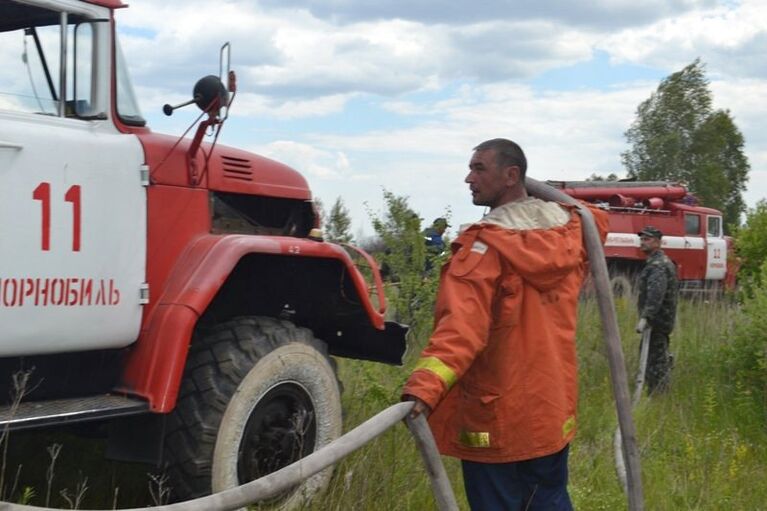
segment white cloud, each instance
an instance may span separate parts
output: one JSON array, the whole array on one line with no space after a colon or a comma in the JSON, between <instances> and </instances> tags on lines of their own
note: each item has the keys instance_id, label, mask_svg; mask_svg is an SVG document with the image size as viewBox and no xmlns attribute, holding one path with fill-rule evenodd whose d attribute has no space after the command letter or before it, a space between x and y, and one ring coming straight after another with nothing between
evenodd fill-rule
<instances>
[{"instance_id":1,"label":"white cloud","mask_svg":"<svg viewBox=\"0 0 767 511\"><path fill-rule=\"evenodd\" d=\"M310 177L334 181L342 179L349 175L349 164L347 156L342 151L329 151L307 144L291 141L277 141L260 148L256 148L256 152L296 168Z\"/></svg>"},{"instance_id":2,"label":"white cloud","mask_svg":"<svg viewBox=\"0 0 767 511\"><path fill-rule=\"evenodd\" d=\"M118 16L118 21L157 31L153 37L130 37L131 64L163 94L141 93L156 103L161 97L184 98L196 78L216 64L218 44L227 39L233 41L233 63L240 76L240 95L235 106L237 115L282 119L317 118L343 111L348 100L362 94L383 96L380 107L409 121L406 127L334 135L334 126L295 133L294 143L274 143L266 152L305 172L318 193L330 196L345 195L355 217L365 217L362 200L380 200L380 185L409 196L426 217L437 216L451 203L456 217L472 218L478 212L469 203L462 180L471 147L483 139L506 135L521 142L530 156L532 177L565 179L582 178L593 172L622 172L619 156L627 147L623 135L633 119L637 105L655 89L657 82L623 84L610 91L536 92L523 79L539 72L588 60L595 49L606 51L613 63L629 63L673 73L699 57L707 64L716 108L728 108L745 137L752 173L746 198L750 205L767 194L767 136L761 128L767 113L763 99L767 84L767 7L762 0L745 0L724 4L707 0L649 1L621 0L581 3L559 1L522 3L510 20L505 2L439 4L439 9L429 0L403 2L282 0L278 1L167 2L135 2ZM415 91L433 91L438 99L424 102L406 94ZM469 81L454 92L444 88L457 78Z\"/></svg>"},{"instance_id":3,"label":"white cloud","mask_svg":"<svg viewBox=\"0 0 767 511\"><path fill-rule=\"evenodd\" d=\"M292 119L323 116L342 111L346 103L353 95L349 94L338 94L316 98L294 99L283 101L277 101L267 96L239 92L232 107L237 111L237 115L259 118L268 117L276 119Z\"/></svg>"},{"instance_id":4,"label":"white cloud","mask_svg":"<svg viewBox=\"0 0 767 511\"><path fill-rule=\"evenodd\" d=\"M715 0L647 0L640 2L633 0L611 0L580 2L573 2L566 0L550 0L543 2L536 0L486 0L479 4L464 1L446 2L439 0L391 0L384 2L377 0L261 0L262 5L274 8L307 11L320 18L342 25L364 20L375 20L395 18L411 20L429 24L442 24L459 25L514 17L519 20L554 19L566 25L590 27L621 27L629 25L644 24L660 18L679 14L691 9L714 4Z\"/></svg>"},{"instance_id":5,"label":"white cloud","mask_svg":"<svg viewBox=\"0 0 767 511\"><path fill-rule=\"evenodd\" d=\"M656 89L658 83L648 82L609 92L594 90L540 93L523 86L488 85L464 91L463 99L417 106L419 112L440 113L440 119L427 121L407 128L339 135L316 133L307 136L308 142L329 152L340 151L350 159L350 177L359 172L366 176L365 186L343 183L342 187L335 186L332 193L350 198L348 205L354 218L366 218L359 195L377 203L380 199L380 188L385 187L399 195L409 196L411 204L425 219L438 216L450 206L456 225L477 218L482 211L472 205L463 182L472 147L486 139L498 137L510 138L520 143L528 155L530 176L537 179L571 180L584 179L593 173L626 175L620 161L620 153L629 148L623 134L634 119L636 107ZM767 115L767 105L754 106L753 100L758 91L767 88L767 82L752 81L712 84L715 108L728 107L747 138L746 151L753 168L747 200L752 206L757 199L767 196L767 143L753 137L763 137L757 123ZM311 183L322 191L323 184L320 178Z\"/></svg>"},{"instance_id":6,"label":"white cloud","mask_svg":"<svg viewBox=\"0 0 767 511\"><path fill-rule=\"evenodd\" d=\"M364 192L367 197L380 199L380 187L385 187L398 194L410 196L412 205L426 218L439 216L450 206L457 223L463 223L476 218L481 212L471 204L463 181L472 147L486 139L504 136L518 141L527 152L530 163L529 175L537 179L582 179L593 173L621 172L619 156L625 145L622 134L631 122L636 105L651 92L653 85L648 85L606 94L598 91L586 91L540 95L527 87L494 85L475 88L462 102L454 100L447 107L445 103L430 105L442 113L442 118L408 128L347 135L315 134L309 137L310 143L328 150L341 151L349 157L352 169L368 176L369 185ZM355 216L365 213L351 200L350 208Z\"/></svg>"},{"instance_id":7,"label":"white cloud","mask_svg":"<svg viewBox=\"0 0 767 511\"><path fill-rule=\"evenodd\" d=\"M399 101L403 95L417 91L438 90L456 80L490 83L521 82L544 71L590 60L595 49L605 50L614 62L627 62L673 72L699 56L708 64L711 75L767 76L767 11L759 0L746 0L730 8L709 0L647 1L638 5L635 1L619 0L573 4L566 2L527 2L510 17L497 15L508 10L507 2L491 1L482 7L461 3L433 14L433 2L284 2L222 1L217 3L168 1L162 2L139 2L119 14L118 21L131 28L123 41L138 84L187 90L197 77L217 71L218 46L227 39L233 43L233 65L239 75L241 93L251 94L252 112L275 111L280 118L288 111L277 103L292 101L291 116L305 115L292 107L307 108L307 115L336 111L354 94L369 94ZM453 17L448 24L440 20L440 16ZM589 18L599 18L593 24L584 21ZM322 97L320 105L311 101Z\"/></svg>"},{"instance_id":8,"label":"white cloud","mask_svg":"<svg viewBox=\"0 0 767 511\"><path fill-rule=\"evenodd\" d=\"M616 62L626 61L668 69L679 69L698 57L708 64L713 74L723 76L756 76L767 77L767 12L763 0L744 0L733 8L718 6L709 10L693 11L680 16L661 20L649 26L628 29L608 35L598 46L610 54Z\"/></svg>"},{"instance_id":9,"label":"white cloud","mask_svg":"<svg viewBox=\"0 0 767 511\"><path fill-rule=\"evenodd\" d=\"M529 154L533 178L581 179L592 173L622 172L619 153L627 148L623 134L634 118L636 106L653 92L658 82L621 83L608 90L537 91L529 81L545 71L570 68L590 60L596 49L606 52L613 63L628 63L668 75L699 57L707 64L716 108L729 108L746 139L746 150L753 168L747 199L750 204L767 195L767 134L760 128L767 113L763 99L767 84L767 7L762 0L721 3L710 0L610 0L582 2L520 0L509 17L507 1L490 0L481 6L468 2L341 0L222 0L213 3L200 0L135 1L117 13L118 26L124 27L123 45L144 110L155 128L179 135L197 113L190 108L168 119L156 117L161 104L187 100L197 77L218 72L218 49L224 41L232 41L232 64L240 80L233 114L237 121L223 130L228 144L251 148L296 167L306 175L316 193L330 202L341 194L356 218L365 218L362 201L379 202L381 185L408 196L425 218L440 216L449 204L458 223L477 217L462 182L471 148L483 139L505 136L519 141ZM386 129L361 127L353 132L334 125L353 98L372 105L371 112L386 111ZM269 143L248 138L265 119L291 125ZM0 49L0 61L18 57Z\"/></svg>"}]
</instances>

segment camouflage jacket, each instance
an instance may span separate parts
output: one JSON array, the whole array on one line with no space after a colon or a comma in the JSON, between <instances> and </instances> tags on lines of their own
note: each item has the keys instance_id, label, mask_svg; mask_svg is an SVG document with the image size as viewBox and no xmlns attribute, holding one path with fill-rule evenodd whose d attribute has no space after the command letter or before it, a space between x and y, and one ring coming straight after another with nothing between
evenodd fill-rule
<instances>
[{"instance_id":1,"label":"camouflage jacket","mask_svg":"<svg viewBox=\"0 0 767 511\"><path fill-rule=\"evenodd\" d=\"M674 326L676 312L678 288L675 265L660 249L647 258L646 264L639 276L638 283L639 287L638 306L640 318L646 318L651 327L659 332L670 333Z\"/></svg>"}]
</instances>

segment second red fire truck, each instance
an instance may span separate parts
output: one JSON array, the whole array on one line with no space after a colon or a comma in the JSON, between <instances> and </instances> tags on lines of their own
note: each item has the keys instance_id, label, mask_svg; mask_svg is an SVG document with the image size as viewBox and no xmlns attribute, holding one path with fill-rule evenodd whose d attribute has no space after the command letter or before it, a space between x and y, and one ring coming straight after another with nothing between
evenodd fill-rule
<instances>
[{"instance_id":1,"label":"second red fire truck","mask_svg":"<svg viewBox=\"0 0 767 511\"><path fill-rule=\"evenodd\" d=\"M625 291L633 285L634 280L644 264L645 256L640 250L638 233L643 227L651 225L663 231L662 248L677 266L677 272L682 290L688 292L719 292L734 286L735 276L734 259L731 255L732 239L724 235L722 213L715 209L703 207L682 183L660 181L551 181L547 183L560 189L572 197L598 205L608 212L610 229L605 246L605 254L616 291Z\"/></svg>"}]
</instances>

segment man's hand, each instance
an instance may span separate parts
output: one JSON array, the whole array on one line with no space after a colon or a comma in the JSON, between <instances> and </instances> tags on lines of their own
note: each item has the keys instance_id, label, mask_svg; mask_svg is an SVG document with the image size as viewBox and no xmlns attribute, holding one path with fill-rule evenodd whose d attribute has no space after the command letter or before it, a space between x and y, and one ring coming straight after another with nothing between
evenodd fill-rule
<instances>
[{"instance_id":1,"label":"man's hand","mask_svg":"<svg viewBox=\"0 0 767 511\"><path fill-rule=\"evenodd\" d=\"M405 401L413 401L415 404L409 415L412 420L422 414L427 418L431 412L430 408L425 402L414 396L410 395L403 395L402 400Z\"/></svg>"},{"instance_id":2,"label":"man's hand","mask_svg":"<svg viewBox=\"0 0 767 511\"><path fill-rule=\"evenodd\" d=\"M636 332L639 333L643 333L645 329L646 330L647 326L647 322L646 318L641 318L637 324L636 327Z\"/></svg>"}]
</instances>

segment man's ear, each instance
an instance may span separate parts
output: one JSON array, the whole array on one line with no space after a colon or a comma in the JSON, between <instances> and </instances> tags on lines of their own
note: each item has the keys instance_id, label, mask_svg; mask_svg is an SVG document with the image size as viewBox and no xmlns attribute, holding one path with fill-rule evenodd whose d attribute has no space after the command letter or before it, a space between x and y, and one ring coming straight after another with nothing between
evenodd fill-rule
<instances>
[{"instance_id":1,"label":"man's ear","mask_svg":"<svg viewBox=\"0 0 767 511\"><path fill-rule=\"evenodd\" d=\"M509 186L514 186L520 182L521 172L521 168L517 165L512 165L507 167L508 173L508 182Z\"/></svg>"}]
</instances>

